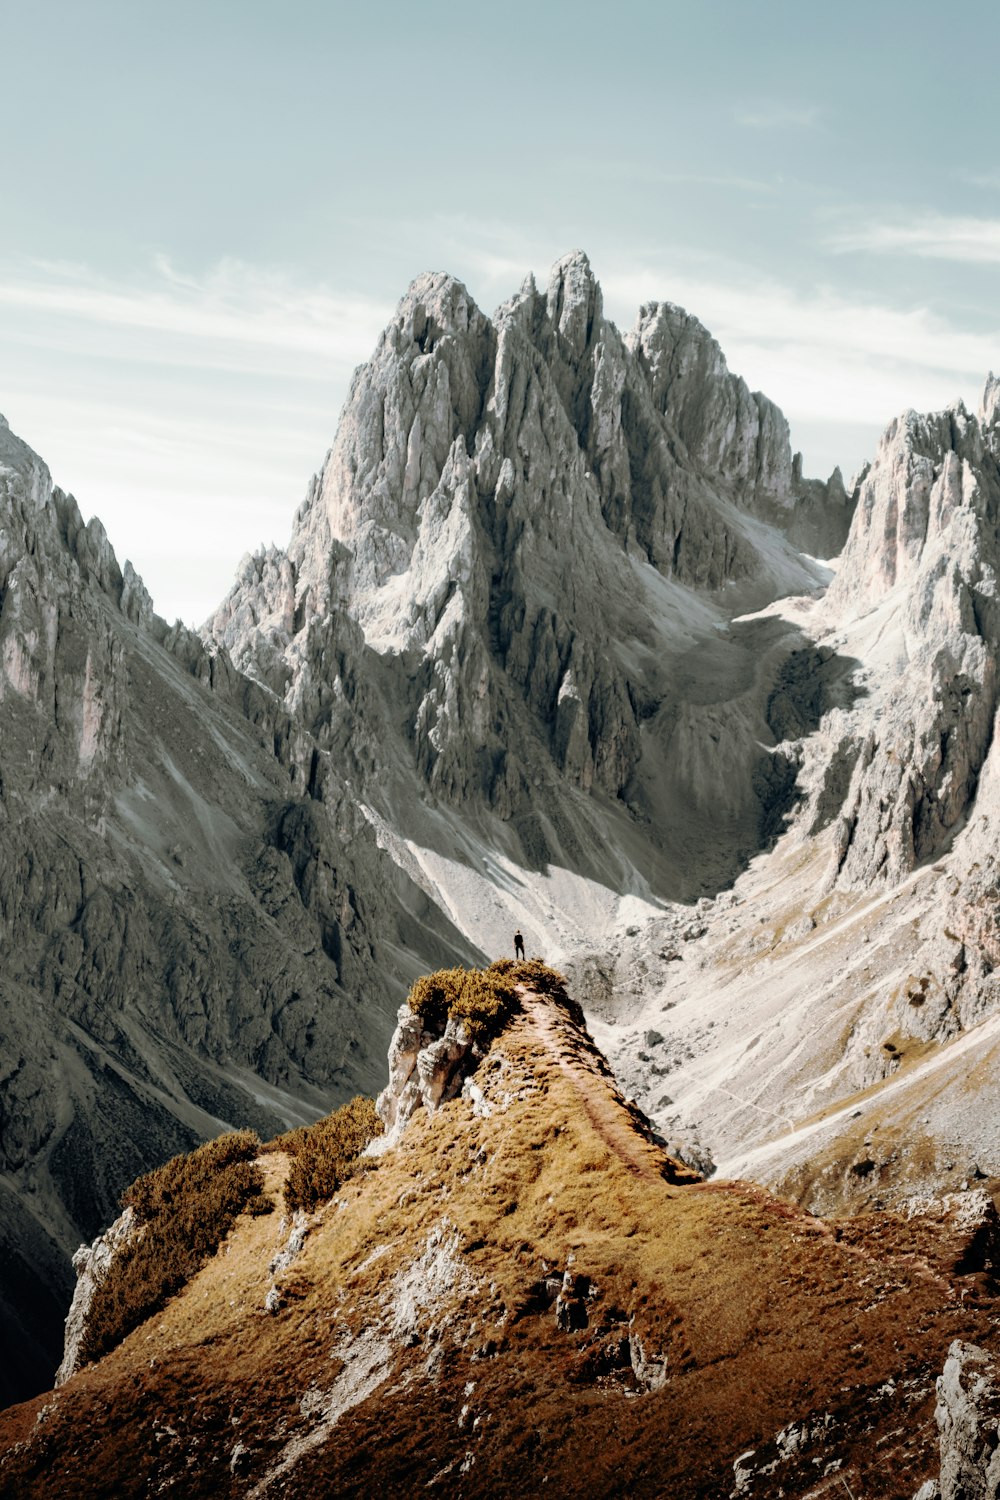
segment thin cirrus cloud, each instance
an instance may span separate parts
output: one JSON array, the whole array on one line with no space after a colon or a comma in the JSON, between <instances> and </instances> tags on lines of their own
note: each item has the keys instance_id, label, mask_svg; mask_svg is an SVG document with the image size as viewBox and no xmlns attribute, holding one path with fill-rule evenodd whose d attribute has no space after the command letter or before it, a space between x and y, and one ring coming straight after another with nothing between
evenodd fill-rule
<instances>
[{"instance_id":1,"label":"thin cirrus cloud","mask_svg":"<svg viewBox=\"0 0 1000 1500\"><path fill-rule=\"evenodd\" d=\"M364 297L335 295L324 287L304 287L277 273L262 272L235 260L223 260L202 278L183 276L165 257L156 257L149 273L127 285L114 284L85 267L57 262L33 262L19 270L0 270L0 316L15 324L29 321L39 340L51 344L55 328L66 341L72 342L71 324L99 325L109 331L159 336L165 343L147 351L147 356L177 363L177 347L189 346L193 363L230 367L233 361L267 363L276 351L305 358L301 374L318 365L328 379L329 366L357 361L370 351L373 335L386 321L391 307Z\"/></svg>"},{"instance_id":2,"label":"thin cirrus cloud","mask_svg":"<svg viewBox=\"0 0 1000 1500\"><path fill-rule=\"evenodd\" d=\"M859 251L953 261L961 263L989 264L1000 263L1000 218L928 214L906 222L887 222L871 224L836 234L829 241L830 248L840 252Z\"/></svg>"},{"instance_id":3,"label":"thin cirrus cloud","mask_svg":"<svg viewBox=\"0 0 1000 1500\"><path fill-rule=\"evenodd\" d=\"M0 265L0 404L13 428L40 452L63 487L74 490L85 514L99 513L120 556L129 556L148 582L161 613L197 621L222 597L239 553L269 537L284 538L303 485L333 437L336 412L352 368L369 356L392 305L363 296L336 296L325 286L229 260L196 277L183 275L161 258L117 282L81 265L40 261ZM197 577L171 554L170 534L199 537Z\"/></svg>"},{"instance_id":4,"label":"thin cirrus cloud","mask_svg":"<svg viewBox=\"0 0 1000 1500\"><path fill-rule=\"evenodd\" d=\"M800 292L771 281L724 275L694 276L682 269L652 266L646 269L609 268L603 279L608 311L628 325L638 301L648 300L651 288L661 287L671 299L695 314L718 339L730 367L778 403L792 422L794 443L796 418L827 424L864 424L875 432L905 408L934 409L959 396L976 403L987 371L997 365L1000 327L973 333L922 307L896 308L824 288ZM846 453L837 457L849 467L866 455Z\"/></svg>"},{"instance_id":5,"label":"thin cirrus cloud","mask_svg":"<svg viewBox=\"0 0 1000 1500\"><path fill-rule=\"evenodd\" d=\"M692 254L663 258L653 252L641 257L610 247L593 257L593 267L604 292L605 309L623 331L633 325L639 307L653 300L670 300L696 316L718 340L730 367L777 402L795 426L796 417L829 424L862 424L875 433L904 408L937 409L956 397L977 403L985 375L1000 359L1000 323L973 331L920 305L900 306L855 295L832 284L795 289L770 277L748 274L746 266L721 258L705 270L694 270ZM495 297L502 276L508 295L530 265L544 287L551 255L539 243L521 243L517 265L495 255L458 221L451 225L452 248L463 267L485 281ZM845 453L842 460L849 466L866 455Z\"/></svg>"}]
</instances>

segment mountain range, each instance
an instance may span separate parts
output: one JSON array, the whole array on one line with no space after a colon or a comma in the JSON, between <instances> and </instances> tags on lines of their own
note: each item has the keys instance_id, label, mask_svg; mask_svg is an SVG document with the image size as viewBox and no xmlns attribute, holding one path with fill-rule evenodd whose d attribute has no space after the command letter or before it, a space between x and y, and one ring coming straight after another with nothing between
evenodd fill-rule
<instances>
[{"instance_id":1,"label":"mountain range","mask_svg":"<svg viewBox=\"0 0 1000 1500\"><path fill-rule=\"evenodd\" d=\"M586 256L558 261L544 292L531 279L489 318L451 276L419 276L352 385L329 455L294 517L289 545L243 558L233 588L199 633L158 619L141 581L29 448L0 423L0 907L4 981L0 1089L0 1318L22 1361L0 1374L8 1401L47 1387L59 1356L75 1248L115 1219L120 1191L139 1173L229 1127L249 1125L267 1137L380 1087L398 1005L421 972L508 953L514 928L564 974L615 1074L674 1157L713 1179L751 1179L814 1214L907 1213L917 1201L973 1193L1000 1173L1000 1133L989 1105L1000 1069L997 700L1000 382L989 376L980 409L897 417L860 475L807 481L780 410L732 373L707 329L676 305L647 303L625 336L608 320Z\"/></svg>"}]
</instances>

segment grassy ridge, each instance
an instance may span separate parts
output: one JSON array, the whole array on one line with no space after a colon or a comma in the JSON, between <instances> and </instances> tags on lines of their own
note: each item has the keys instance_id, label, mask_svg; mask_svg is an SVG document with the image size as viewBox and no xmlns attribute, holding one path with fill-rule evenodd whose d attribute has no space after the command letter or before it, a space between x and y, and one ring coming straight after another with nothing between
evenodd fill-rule
<instances>
[{"instance_id":1,"label":"grassy ridge","mask_svg":"<svg viewBox=\"0 0 1000 1500\"><path fill-rule=\"evenodd\" d=\"M563 976L537 959L519 962L502 958L483 970L456 968L441 970L417 979L407 999L411 1010L422 1019L427 1030L440 1035L449 1019L462 1023L471 1041L484 1050L502 1033L519 1007L518 984L569 1004Z\"/></svg>"},{"instance_id":2,"label":"grassy ridge","mask_svg":"<svg viewBox=\"0 0 1000 1500\"><path fill-rule=\"evenodd\" d=\"M292 1160L283 1195L287 1210L312 1209L333 1197L358 1167L362 1151L383 1129L371 1099L359 1096L314 1124L287 1132L265 1145L249 1129L226 1134L138 1178L122 1195L122 1204L134 1210L136 1231L130 1243L119 1251L95 1292L81 1348L82 1363L92 1362L111 1350L186 1284L222 1243L240 1212L267 1213L273 1208L256 1158L263 1152L285 1152ZM483 970L447 969L419 978L410 990L409 1005L432 1033L442 1034L449 1019L462 1023L471 1041L483 1051L502 1033L520 1006L518 984L549 996L572 1010L563 977L537 959L519 962L502 958Z\"/></svg>"}]
</instances>

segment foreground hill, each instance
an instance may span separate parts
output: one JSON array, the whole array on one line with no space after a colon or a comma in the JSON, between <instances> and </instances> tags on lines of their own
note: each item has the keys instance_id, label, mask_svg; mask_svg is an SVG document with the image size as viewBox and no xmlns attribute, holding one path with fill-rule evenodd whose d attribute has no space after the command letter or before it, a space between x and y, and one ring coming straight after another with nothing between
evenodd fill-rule
<instances>
[{"instance_id":1,"label":"foreground hill","mask_svg":"<svg viewBox=\"0 0 1000 1500\"><path fill-rule=\"evenodd\" d=\"M0 1416L0 1492L11 1497L188 1495L309 1497L400 1492L585 1495L796 1496L844 1493L908 1499L940 1466L934 1387L956 1338L980 1347L955 1346L952 1371L989 1371L996 1216L984 1193L925 1205L924 1214L824 1222L748 1183L702 1182L663 1151L615 1086L573 1003L521 986L521 1008L454 1098L416 1113L394 1142L293 1226L280 1213L280 1187L289 1165L280 1152L261 1157L273 1214L241 1217L221 1249L170 1302L103 1358L53 1393ZM406 1011L393 1053L394 1087L379 1105L390 1121L414 1078L431 1100L445 1055L454 1061L464 1048L426 1033L408 1052ZM990 1448L973 1421L966 1463L988 1462Z\"/></svg>"}]
</instances>

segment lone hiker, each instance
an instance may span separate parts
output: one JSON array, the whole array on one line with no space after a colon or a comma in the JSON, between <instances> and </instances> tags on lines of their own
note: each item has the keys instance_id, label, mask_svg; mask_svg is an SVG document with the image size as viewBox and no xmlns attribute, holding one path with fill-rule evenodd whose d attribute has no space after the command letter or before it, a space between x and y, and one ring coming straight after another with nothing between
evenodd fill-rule
<instances>
[{"instance_id":1,"label":"lone hiker","mask_svg":"<svg viewBox=\"0 0 1000 1500\"><path fill-rule=\"evenodd\" d=\"M515 958L525 959L524 940L519 928L514 935Z\"/></svg>"}]
</instances>

